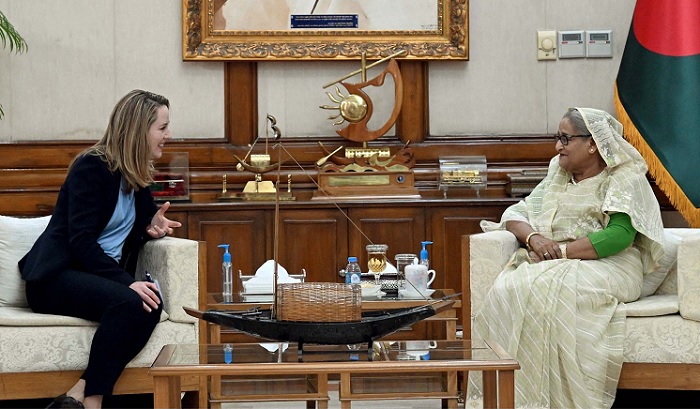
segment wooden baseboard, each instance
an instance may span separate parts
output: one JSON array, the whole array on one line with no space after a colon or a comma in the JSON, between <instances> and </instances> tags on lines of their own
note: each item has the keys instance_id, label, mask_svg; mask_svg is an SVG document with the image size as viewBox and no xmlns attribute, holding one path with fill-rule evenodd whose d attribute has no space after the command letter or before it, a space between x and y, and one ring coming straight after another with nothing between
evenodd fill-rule
<instances>
[{"instance_id":1,"label":"wooden baseboard","mask_svg":"<svg viewBox=\"0 0 700 409\"><path fill-rule=\"evenodd\" d=\"M624 363L622 369L617 389L690 390L700 390L700 364L668 363Z\"/></svg>"},{"instance_id":2,"label":"wooden baseboard","mask_svg":"<svg viewBox=\"0 0 700 409\"><path fill-rule=\"evenodd\" d=\"M64 393L77 382L83 371L54 371L49 372L5 373L0 373L0 400L9 400L51 398ZM117 382L114 389L113 395L132 394L153 393L153 378L148 374L149 368L127 368ZM199 377L182 377L182 391L199 391Z\"/></svg>"}]
</instances>

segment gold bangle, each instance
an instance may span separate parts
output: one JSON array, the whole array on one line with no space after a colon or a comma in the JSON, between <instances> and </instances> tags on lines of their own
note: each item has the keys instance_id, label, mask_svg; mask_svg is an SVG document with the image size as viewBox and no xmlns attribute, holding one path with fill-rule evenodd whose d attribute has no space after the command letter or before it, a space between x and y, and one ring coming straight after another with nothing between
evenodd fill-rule
<instances>
[{"instance_id":1,"label":"gold bangle","mask_svg":"<svg viewBox=\"0 0 700 409\"><path fill-rule=\"evenodd\" d=\"M534 231L530 233L529 233L526 238L525 241L526 246L528 250L532 250L531 246L530 245L530 240L533 235L538 235L541 234L535 231Z\"/></svg>"},{"instance_id":2,"label":"gold bangle","mask_svg":"<svg viewBox=\"0 0 700 409\"><path fill-rule=\"evenodd\" d=\"M559 245L560 251L562 255L562 259L567 259L567 244L565 243Z\"/></svg>"}]
</instances>

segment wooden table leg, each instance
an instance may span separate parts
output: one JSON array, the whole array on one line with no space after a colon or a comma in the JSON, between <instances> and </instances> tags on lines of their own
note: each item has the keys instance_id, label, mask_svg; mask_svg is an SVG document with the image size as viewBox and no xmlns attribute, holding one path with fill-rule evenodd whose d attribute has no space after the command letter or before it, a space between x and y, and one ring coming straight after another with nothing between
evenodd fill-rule
<instances>
[{"instance_id":1,"label":"wooden table leg","mask_svg":"<svg viewBox=\"0 0 700 409\"><path fill-rule=\"evenodd\" d=\"M484 409L491 408L496 408L498 403L497 400L497 384L496 380L497 376L495 371L489 371L485 370L482 375L483 379L483 384L482 388L483 394L483 405Z\"/></svg>"},{"instance_id":2,"label":"wooden table leg","mask_svg":"<svg viewBox=\"0 0 700 409\"><path fill-rule=\"evenodd\" d=\"M199 376L199 394L198 392L199 401L198 408L209 408L209 376Z\"/></svg>"},{"instance_id":3,"label":"wooden table leg","mask_svg":"<svg viewBox=\"0 0 700 409\"><path fill-rule=\"evenodd\" d=\"M222 390L222 377L217 375L213 375L208 377L208 381L207 392L208 392L207 399L221 400L223 395ZM209 333L209 339L212 345L221 344L221 326L216 324L208 323ZM217 409L220 408L220 405L214 405L213 409ZM206 407L212 407L211 404Z\"/></svg>"},{"instance_id":4,"label":"wooden table leg","mask_svg":"<svg viewBox=\"0 0 700 409\"><path fill-rule=\"evenodd\" d=\"M498 372L498 408L506 408L511 409L515 407L514 402L514 370L504 370Z\"/></svg>"},{"instance_id":5,"label":"wooden table leg","mask_svg":"<svg viewBox=\"0 0 700 409\"><path fill-rule=\"evenodd\" d=\"M314 375L307 375L307 392L316 394L319 398L315 400L306 400L306 409L328 409L328 392L329 388L328 381L328 373L321 373ZM321 397L325 397L325 399L320 399Z\"/></svg>"},{"instance_id":6,"label":"wooden table leg","mask_svg":"<svg viewBox=\"0 0 700 409\"><path fill-rule=\"evenodd\" d=\"M465 404L466 403L468 395L469 381L469 371L463 371L459 374L458 387L459 393L463 396L464 400Z\"/></svg>"},{"instance_id":7,"label":"wooden table leg","mask_svg":"<svg viewBox=\"0 0 700 409\"><path fill-rule=\"evenodd\" d=\"M447 340L455 340L457 339L456 335L457 331L457 322L455 321L447 321L445 324L446 335L445 338Z\"/></svg>"},{"instance_id":8,"label":"wooden table leg","mask_svg":"<svg viewBox=\"0 0 700 409\"><path fill-rule=\"evenodd\" d=\"M317 409L328 409L329 402L328 401L329 385L328 380L328 376L327 372L322 374L318 374L318 393L321 395L326 397L326 399L317 401L318 402Z\"/></svg>"},{"instance_id":9,"label":"wooden table leg","mask_svg":"<svg viewBox=\"0 0 700 409\"><path fill-rule=\"evenodd\" d=\"M453 398L442 399L442 408L455 409L458 407L458 403L457 399L458 395L458 372L448 372L445 374L446 388L446 392Z\"/></svg>"},{"instance_id":10,"label":"wooden table leg","mask_svg":"<svg viewBox=\"0 0 700 409\"><path fill-rule=\"evenodd\" d=\"M352 394L351 387L351 378L349 373L340 373L339 393L339 397L341 409L351 409L351 401L350 399Z\"/></svg>"},{"instance_id":11,"label":"wooden table leg","mask_svg":"<svg viewBox=\"0 0 700 409\"><path fill-rule=\"evenodd\" d=\"M153 376L154 388L154 409L166 409L173 408L177 409L181 408L181 381L179 376Z\"/></svg>"}]
</instances>

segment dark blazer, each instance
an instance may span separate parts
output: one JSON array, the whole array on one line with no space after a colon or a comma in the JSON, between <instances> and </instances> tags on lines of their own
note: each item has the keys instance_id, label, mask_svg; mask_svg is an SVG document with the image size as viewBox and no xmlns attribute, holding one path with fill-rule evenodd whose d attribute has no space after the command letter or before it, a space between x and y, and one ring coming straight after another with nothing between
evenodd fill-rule
<instances>
[{"instance_id":1,"label":"dark blazer","mask_svg":"<svg viewBox=\"0 0 700 409\"><path fill-rule=\"evenodd\" d=\"M146 229L157 209L149 188L143 188L135 192L135 204L136 216L134 225L126 240L122 250L121 262L118 263L104 252L97 240L111 218L116 206L122 177L120 172L111 173L106 163L97 156L87 155L78 159L71 168L59 192L55 209L46 230L42 233L28 253L18 263L24 280L29 281L43 279L68 268L91 273L128 285L133 282L138 252L145 242L150 239Z\"/></svg>"}]
</instances>

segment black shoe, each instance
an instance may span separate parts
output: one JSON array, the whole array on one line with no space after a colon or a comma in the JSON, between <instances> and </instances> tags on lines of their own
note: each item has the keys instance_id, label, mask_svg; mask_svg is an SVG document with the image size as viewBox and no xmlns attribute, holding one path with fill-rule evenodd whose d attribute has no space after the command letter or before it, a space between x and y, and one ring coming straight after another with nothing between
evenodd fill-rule
<instances>
[{"instance_id":1,"label":"black shoe","mask_svg":"<svg viewBox=\"0 0 700 409\"><path fill-rule=\"evenodd\" d=\"M62 394L54 399L47 407L46 409L84 409L84 405L80 402L73 398L64 394Z\"/></svg>"}]
</instances>

